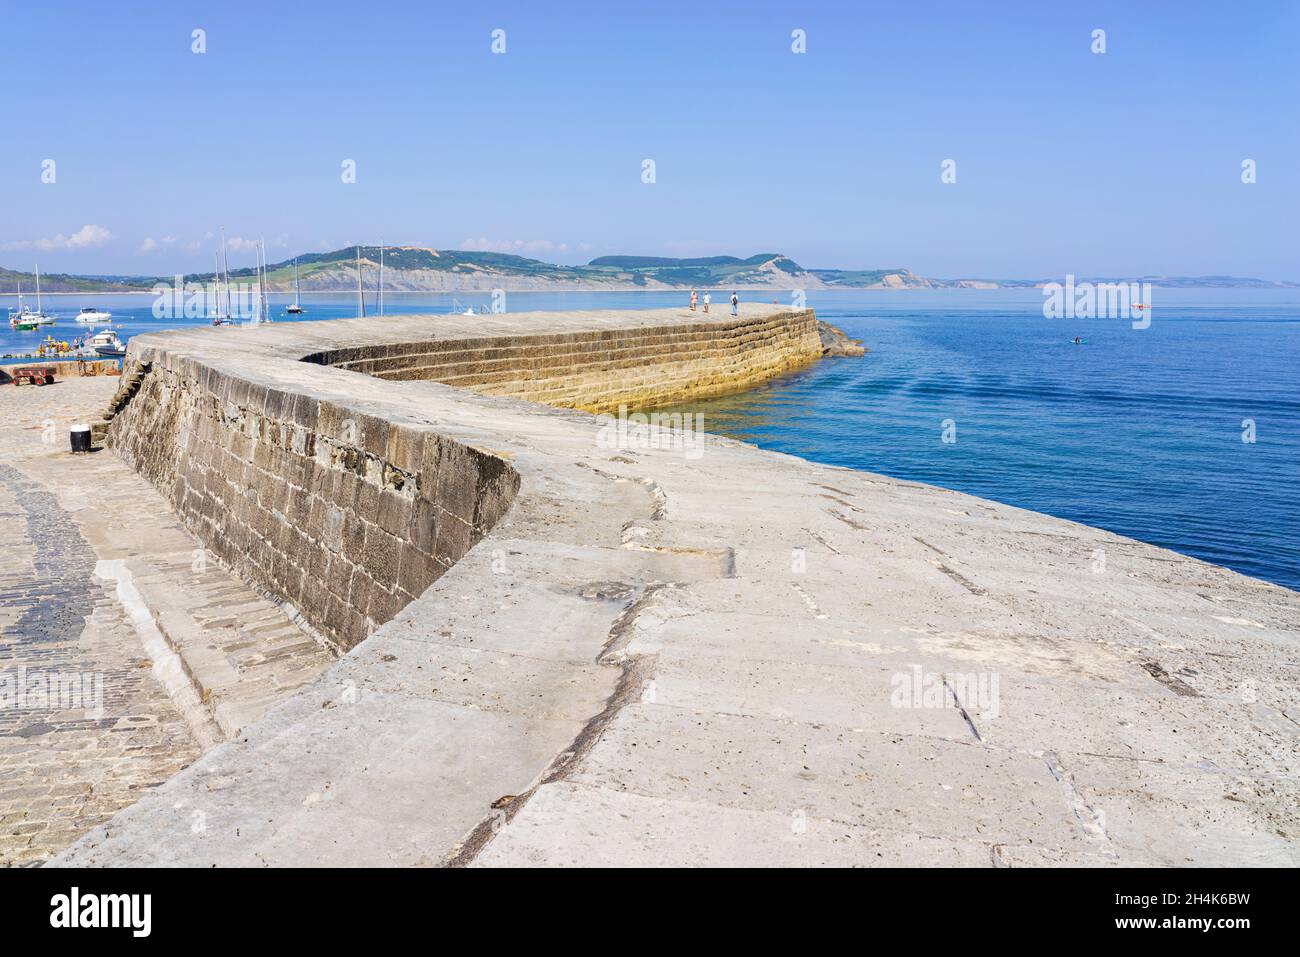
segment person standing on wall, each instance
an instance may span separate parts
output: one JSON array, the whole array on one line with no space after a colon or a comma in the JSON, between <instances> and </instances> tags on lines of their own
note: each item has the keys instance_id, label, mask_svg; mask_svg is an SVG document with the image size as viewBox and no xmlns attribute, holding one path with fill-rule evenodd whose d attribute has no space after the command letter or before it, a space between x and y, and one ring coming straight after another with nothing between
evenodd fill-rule
<instances>
[{"instance_id":1,"label":"person standing on wall","mask_svg":"<svg viewBox=\"0 0 1300 957\"><path fill-rule=\"evenodd\" d=\"M690 296L690 307L691 311L696 311L698 299L698 295L696 290L692 288Z\"/></svg>"},{"instance_id":2,"label":"person standing on wall","mask_svg":"<svg viewBox=\"0 0 1300 957\"><path fill-rule=\"evenodd\" d=\"M737 294L734 290L731 296L731 311L733 316L738 316L738 304L739 300Z\"/></svg>"},{"instance_id":3,"label":"person standing on wall","mask_svg":"<svg viewBox=\"0 0 1300 957\"><path fill-rule=\"evenodd\" d=\"M705 292L703 299L703 312L708 313L711 301L711 293Z\"/></svg>"}]
</instances>

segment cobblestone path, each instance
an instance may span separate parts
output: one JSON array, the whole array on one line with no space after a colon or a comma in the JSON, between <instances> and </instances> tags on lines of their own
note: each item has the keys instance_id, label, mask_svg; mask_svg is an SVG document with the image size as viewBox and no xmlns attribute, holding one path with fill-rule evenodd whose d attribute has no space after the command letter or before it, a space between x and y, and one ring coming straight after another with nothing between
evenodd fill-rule
<instances>
[{"instance_id":1,"label":"cobblestone path","mask_svg":"<svg viewBox=\"0 0 1300 957\"><path fill-rule=\"evenodd\" d=\"M96 556L56 497L12 467L0 464L0 865L40 863L194 759L199 753L188 726L152 674L136 634L109 589L94 576Z\"/></svg>"},{"instance_id":2,"label":"cobblestone path","mask_svg":"<svg viewBox=\"0 0 1300 957\"><path fill-rule=\"evenodd\" d=\"M200 735L232 735L328 667L333 657L287 617L285 612L214 561L196 562L202 551L151 485L108 450L74 456L68 448L68 425L93 418L117 388L116 378L65 379L46 387L0 387L0 572L0 866L34 864L47 859L189 763L201 753ZM127 578L173 654L180 656L192 686L184 715L157 676L137 625L119 603L118 582L95 576L98 561L112 562L113 574ZM53 698L47 683L55 676Z\"/></svg>"}]
</instances>

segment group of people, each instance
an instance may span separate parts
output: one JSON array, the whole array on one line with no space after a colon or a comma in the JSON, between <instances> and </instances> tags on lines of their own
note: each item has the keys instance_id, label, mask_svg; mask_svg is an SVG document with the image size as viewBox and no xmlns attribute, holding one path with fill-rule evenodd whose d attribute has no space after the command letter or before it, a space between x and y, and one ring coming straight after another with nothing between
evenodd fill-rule
<instances>
[{"instance_id":1,"label":"group of people","mask_svg":"<svg viewBox=\"0 0 1300 957\"><path fill-rule=\"evenodd\" d=\"M731 313L733 316L738 315L738 307L739 301L737 293L733 291L730 298L731 306ZM690 311L696 311L699 301L699 297L696 290L692 289L690 295ZM703 297L703 312L708 313L710 308L711 300L711 294L706 291Z\"/></svg>"}]
</instances>

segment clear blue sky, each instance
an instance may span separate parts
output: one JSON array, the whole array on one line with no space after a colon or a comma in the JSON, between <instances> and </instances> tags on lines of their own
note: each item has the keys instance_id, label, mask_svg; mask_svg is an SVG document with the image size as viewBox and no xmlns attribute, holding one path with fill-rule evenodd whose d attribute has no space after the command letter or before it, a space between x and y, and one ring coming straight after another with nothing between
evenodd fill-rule
<instances>
[{"instance_id":1,"label":"clear blue sky","mask_svg":"<svg viewBox=\"0 0 1300 957\"><path fill-rule=\"evenodd\" d=\"M363 241L515 250L553 261L578 262L603 254L706 255L782 251L807 267L908 267L928 275L1001 277L1221 273L1300 279L1300 2L982 3L755 2L555 3L115 3L50 1L4 5L4 149L0 151L0 265L56 271L154 273L208 268L220 223L235 237L267 237L272 259ZM1258 183L1240 183L1245 158L1258 161ZM493 28L506 30L506 55L489 51ZM357 160L358 183L342 184L340 163ZM957 162L957 184L940 183L940 163ZM194 28L207 30L207 53L190 52ZM1106 30L1107 53L1089 52L1094 28ZM807 54L790 52L795 27L807 32ZM41 163L56 160L57 183L41 184ZM645 158L657 163L657 183L640 182Z\"/></svg>"}]
</instances>

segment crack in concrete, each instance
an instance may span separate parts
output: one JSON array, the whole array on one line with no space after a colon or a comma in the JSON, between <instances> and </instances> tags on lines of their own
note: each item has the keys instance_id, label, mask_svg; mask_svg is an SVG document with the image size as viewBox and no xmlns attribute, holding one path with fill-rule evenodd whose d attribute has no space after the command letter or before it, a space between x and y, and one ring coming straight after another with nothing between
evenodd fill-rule
<instances>
[{"instance_id":1,"label":"crack in concrete","mask_svg":"<svg viewBox=\"0 0 1300 957\"><path fill-rule=\"evenodd\" d=\"M982 744L983 740L970 714L961 700L952 684L944 677L944 685L950 695L955 703L961 715L975 739Z\"/></svg>"},{"instance_id":2,"label":"crack in concrete","mask_svg":"<svg viewBox=\"0 0 1300 957\"><path fill-rule=\"evenodd\" d=\"M1072 777L1062 764L1057 752L1047 751L1045 752L1030 752L1041 759L1060 786L1073 815L1086 835L1095 842L1099 844L1107 855L1118 859L1105 827L1104 814L1089 803L1074 784Z\"/></svg>"},{"instance_id":3,"label":"crack in concrete","mask_svg":"<svg viewBox=\"0 0 1300 957\"><path fill-rule=\"evenodd\" d=\"M851 519L839 512L833 509L823 509L826 513L858 531L867 531L868 527Z\"/></svg>"},{"instance_id":4,"label":"crack in concrete","mask_svg":"<svg viewBox=\"0 0 1300 957\"><path fill-rule=\"evenodd\" d=\"M1201 697L1200 693L1177 676L1166 671L1157 661L1144 661L1139 664L1154 679L1180 696L1189 697Z\"/></svg>"},{"instance_id":5,"label":"crack in concrete","mask_svg":"<svg viewBox=\"0 0 1300 957\"><path fill-rule=\"evenodd\" d=\"M819 620L824 620L828 617L800 585L792 583L792 587L799 595L812 615Z\"/></svg>"},{"instance_id":6,"label":"crack in concrete","mask_svg":"<svg viewBox=\"0 0 1300 957\"><path fill-rule=\"evenodd\" d=\"M596 659L599 664L619 667L621 671L614 690L600 712L587 721L575 737L569 748L556 756L529 788L499 806L494 805L494 813L481 820L443 862L445 867L467 867L487 845L527 804L541 786L564 780L598 742L608 726L626 705L642 699L649 677L653 673L658 657L654 655L628 655L625 650L634 635L636 618L661 590L678 587L677 583L649 584L611 623L607 639Z\"/></svg>"},{"instance_id":7,"label":"crack in concrete","mask_svg":"<svg viewBox=\"0 0 1300 957\"><path fill-rule=\"evenodd\" d=\"M936 562L935 565L940 571L965 588L972 594L981 597L987 596L987 590L977 585L964 576L960 573L940 562Z\"/></svg>"}]
</instances>

